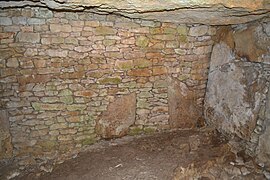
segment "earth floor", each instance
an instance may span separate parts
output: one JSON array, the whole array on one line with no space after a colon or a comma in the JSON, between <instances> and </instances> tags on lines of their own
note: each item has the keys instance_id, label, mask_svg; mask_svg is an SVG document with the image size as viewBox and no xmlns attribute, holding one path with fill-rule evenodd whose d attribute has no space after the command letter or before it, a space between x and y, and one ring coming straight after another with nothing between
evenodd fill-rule
<instances>
[{"instance_id":1,"label":"earth floor","mask_svg":"<svg viewBox=\"0 0 270 180\"><path fill-rule=\"evenodd\" d=\"M206 130L184 130L148 135L130 136L118 139L107 141L102 141L94 145L87 151L83 152L72 158L54 166L51 172L38 171L25 173L22 173L13 179L29 180L27 179L56 180L157 180L200 179L267 179L265 174L262 169L254 163L253 159L240 152L236 154L232 152L228 143L224 138L214 131L205 129Z\"/></svg>"}]
</instances>

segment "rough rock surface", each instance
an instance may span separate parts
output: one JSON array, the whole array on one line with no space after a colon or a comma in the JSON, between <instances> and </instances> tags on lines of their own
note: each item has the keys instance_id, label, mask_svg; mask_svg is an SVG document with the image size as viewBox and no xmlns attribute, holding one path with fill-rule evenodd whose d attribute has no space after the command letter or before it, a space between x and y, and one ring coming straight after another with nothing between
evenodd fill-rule
<instances>
[{"instance_id":1,"label":"rough rock surface","mask_svg":"<svg viewBox=\"0 0 270 180\"><path fill-rule=\"evenodd\" d=\"M11 135L9 129L10 127L8 119L7 111L3 110L0 110L0 159L10 158L12 156L12 152L13 148L11 142Z\"/></svg>"},{"instance_id":2,"label":"rough rock surface","mask_svg":"<svg viewBox=\"0 0 270 180\"><path fill-rule=\"evenodd\" d=\"M216 44L213 49L210 65L210 69L207 87L205 110L207 119L213 124L217 124L219 129L228 133L234 133L243 138L249 138L255 127L261 103L264 97L265 80L261 79L262 73L262 68L251 63L247 62L243 62L234 59L232 52L226 44L222 43L220 44Z\"/></svg>"},{"instance_id":3,"label":"rough rock surface","mask_svg":"<svg viewBox=\"0 0 270 180\"><path fill-rule=\"evenodd\" d=\"M128 17L162 21L166 22L187 23L216 24L237 24L255 20L269 15L270 4L268 0L252 0L248 1L244 0L233 1L221 0L210 0L194 1L196 0L181 1L171 0L167 1L153 0L149 1L139 0L134 0L130 1L124 0L119 1L103 0L45 0L41 1L31 0L26 1L5 1L0 3L0 7L4 8L13 7L23 7L28 6L49 7L50 9L82 11L86 10L98 13L113 13L122 15Z\"/></svg>"},{"instance_id":4,"label":"rough rock surface","mask_svg":"<svg viewBox=\"0 0 270 180\"><path fill-rule=\"evenodd\" d=\"M123 136L127 134L129 130L129 127L134 124L135 120L136 110L136 95L137 94L133 93L132 94L123 96L124 97L117 98L114 102L109 104L107 111L103 112L101 118L97 123L96 127L97 129L97 133L101 135L104 138L108 138L119 137Z\"/></svg>"},{"instance_id":5,"label":"rough rock surface","mask_svg":"<svg viewBox=\"0 0 270 180\"><path fill-rule=\"evenodd\" d=\"M237 144L238 148L243 148L249 154L257 157L259 162L264 163L265 167L269 170L270 166L269 151L270 153L269 134L269 108L270 70L269 59L270 55L269 42L270 37L268 32L269 20L265 21L223 28L217 31L218 40L213 49L211 59L210 68L205 101L205 115L208 123L215 126L221 131L231 136L242 139L242 142Z\"/></svg>"},{"instance_id":6,"label":"rough rock surface","mask_svg":"<svg viewBox=\"0 0 270 180\"><path fill-rule=\"evenodd\" d=\"M170 116L169 122L171 127L174 128L192 128L197 126L198 120L198 119L202 118L202 108L196 104L196 92L194 91L189 90L187 86L183 83L179 81L171 79L168 89L169 112Z\"/></svg>"},{"instance_id":7,"label":"rough rock surface","mask_svg":"<svg viewBox=\"0 0 270 180\"><path fill-rule=\"evenodd\" d=\"M270 167L269 156L270 158L270 88L269 86L267 98L266 101L265 115L264 113L265 120L263 126L265 128L264 133L260 136L258 141L259 141L256 154L258 154L258 158L261 162L265 163L267 167Z\"/></svg>"}]
</instances>

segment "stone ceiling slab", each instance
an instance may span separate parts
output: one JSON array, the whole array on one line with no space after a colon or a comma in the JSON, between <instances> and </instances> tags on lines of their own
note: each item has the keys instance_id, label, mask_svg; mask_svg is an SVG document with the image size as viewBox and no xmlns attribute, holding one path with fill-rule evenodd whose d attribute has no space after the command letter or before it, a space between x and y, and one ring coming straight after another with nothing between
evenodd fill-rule
<instances>
[{"instance_id":1,"label":"stone ceiling slab","mask_svg":"<svg viewBox=\"0 0 270 180\"><path fill-rule=\"evenodd\" d=\"M36 7L34 6L43 7L47 7L51 9L59 10L88 11L99 13L112 13L131 18L136 18L154 20L166 22L185 23L195 23L217 25L238 24L256 20L266 17L269 17L270 11L270 0L239 0L235 1L231 0L161 0L89 0L31 0L25 1L11 0L9 1L4 1L0 2L0 8L23 7L27 6Z\"/></svg>"}]
</instances>

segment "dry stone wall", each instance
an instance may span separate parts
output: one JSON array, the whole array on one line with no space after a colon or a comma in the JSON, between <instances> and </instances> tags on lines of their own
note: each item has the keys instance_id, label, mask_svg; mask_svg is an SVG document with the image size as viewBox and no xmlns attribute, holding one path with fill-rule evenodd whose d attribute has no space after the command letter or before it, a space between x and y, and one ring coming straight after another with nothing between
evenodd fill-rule
<instances>
[{"instance_id":1,"label":"dry stone wall","mask_svg":"<svg viewBox=\"0 0 270 180\"><path fill-rule=\"evenodd\" d=\"M1 105L1 112L7 114L6 118L9 123L8 133L13 147L9 149L15 157L26 158L28 161L21 161L26 164L49 159L93 143L100 138L109 138L118 137L128 134L134 134L172 128L191 128L197 126L197 121L201 118L210 56L213 42L212 38L215 34L215 28L204 25L194 25L163 23L154 21L134 20L112 15L102 15L80 12L54 12L44 8L3 9L0 13L0 31Z\"/></svg>"}]
</instances>

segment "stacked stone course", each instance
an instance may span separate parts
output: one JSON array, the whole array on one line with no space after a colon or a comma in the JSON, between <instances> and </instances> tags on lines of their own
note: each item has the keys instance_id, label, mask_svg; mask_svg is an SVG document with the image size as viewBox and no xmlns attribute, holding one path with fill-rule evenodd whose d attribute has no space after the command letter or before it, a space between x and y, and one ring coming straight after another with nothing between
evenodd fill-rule
<instances>
[{"instance_id":1,"label":"stacked stone course","mask_svg":"<svg viewBox=\"0 0 270 180\"><path fill-rule=\"evenodd\" d=\"M215 28L204 25L196 25L176 24L142 20L134 20L112 15L99 15L88 12L55 12L41 8L26 8L22 9L8 9L0 12L0 34L1 102L1 112L8 114L0 120L9 124L9 132L13 149L9 150L17 157L33 157L26 163L32 163L39 159L54 158L57 153L61 154L92 143L101 137L106 138L118 137L128 133L151 132L157 129L182 128L190 128L195 127L202 113L209 63L209 59L213 43L212 38L215 34ZM129 118L127 122L123 110L119 107L126 108L132 112L126 114ZM111 114L124 118L119 120L116 116L112 119L108 118ZM117 103L119 108L113 107L113 103ZM116 115L111 111L123 113ZM1 154L7 154L2 148ZM129 99L133 103L128 103Z\"/></svg>"}]
</instances>

